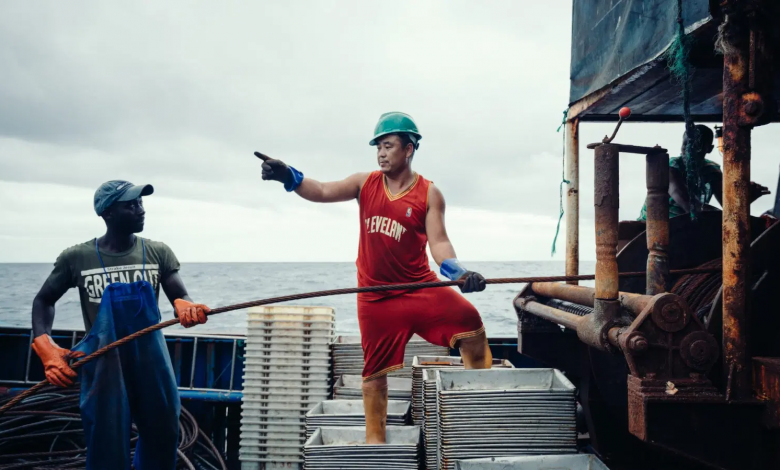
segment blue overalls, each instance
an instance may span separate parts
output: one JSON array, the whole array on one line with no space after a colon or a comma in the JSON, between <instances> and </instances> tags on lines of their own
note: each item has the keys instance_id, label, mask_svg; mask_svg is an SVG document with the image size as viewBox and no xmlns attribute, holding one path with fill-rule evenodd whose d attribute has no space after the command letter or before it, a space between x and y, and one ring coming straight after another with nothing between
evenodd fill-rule
<instances>
[{"instance_id":1,"label":"blue overalls","mask_svg":"<svg viewBox=\"0 0 780 470\"><path fill-rule=\"evenodd\" d=\"M87 470L130 470L130 450L131 427L134 422L139 436L133 461L134 470L174 470L176 465L179 431L180 400L171 362L162 332L158 330L112 350L99 358L82 366L79 370L81 384L80 407L87 446ZM141 239L143 251L143 279L132 283L111 283L105 288L96 320L89 333L74 349L89 354L121 338L160 322L161 318L152 285L146 280L145 265L145 247ZM110 278L100 255L96 239L95 246L98 257L109 282Z\"/></svg>"}]
</instances>

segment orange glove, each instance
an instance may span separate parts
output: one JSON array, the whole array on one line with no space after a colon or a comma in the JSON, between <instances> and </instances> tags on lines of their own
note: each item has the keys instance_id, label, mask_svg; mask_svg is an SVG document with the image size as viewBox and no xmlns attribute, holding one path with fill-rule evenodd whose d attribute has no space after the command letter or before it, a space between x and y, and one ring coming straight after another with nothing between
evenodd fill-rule
<instances>
[{"instance_id":1,"label":"orange glove","mask_svg":"<svg viewBox=\"0 0 780 470\"><path fill-rule=\"evenodd\" d=\"M68 360L84 356L85 354L79 351L73 352L67 349L62 348L57 345L48 334L44 334L35 338L31 347L39 357L44 365L46 378L49 383L65 388L71 386L77 374L68 364Z\"/></svg>"},{"instance_id":2,"label":"orange glove","mask_svg":"<svg viewBox=\"0 0 780 470\"><path fill-rule=\"evenodd\" d=\"M183 299L178 299L174 301L174 307L181 324L186 328L189 328L198 324L204 324L207 320L206 314L210 312L210 308L202 304L196 304Z\"/></svg>"}]
</instances>

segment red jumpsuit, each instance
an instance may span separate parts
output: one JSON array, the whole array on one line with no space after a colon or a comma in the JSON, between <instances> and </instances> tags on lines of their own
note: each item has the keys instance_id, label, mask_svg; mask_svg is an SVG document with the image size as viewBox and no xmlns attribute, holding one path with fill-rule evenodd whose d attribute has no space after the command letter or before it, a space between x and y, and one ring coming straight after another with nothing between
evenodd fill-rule
<instances>
[{"instance_id":1,"label":"red jumpsuit","mask_svg":"<svg viewBox=\"0 0 780 470\"><path fill-rule=\"evenodd\" d=\"M458 340L480 334L485 331L479 314L473 305L450 286L423 290L364 293L358 295L358 317L365 363L362 375L364 381L372 380L403 367L405 345L415 333L432 344L454 348ZM359 198L361 228L357 266L359 286L439 281L438 276L430 268L426 251L427 241L425 222L427 213L428 193L431 182L416 174L414 182L410 188L394 196L390 194L383 174L379 170L371 173L361 188Z\"/></svg>"}]
</instances>

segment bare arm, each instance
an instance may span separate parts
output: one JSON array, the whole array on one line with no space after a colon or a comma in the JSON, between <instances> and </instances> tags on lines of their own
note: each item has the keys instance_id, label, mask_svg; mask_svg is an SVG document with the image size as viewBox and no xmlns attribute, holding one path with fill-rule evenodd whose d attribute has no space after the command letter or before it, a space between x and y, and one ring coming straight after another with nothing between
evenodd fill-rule
<instances>
[{"instance_id":1,"label":"bare arm","mask_svg":"<svg viewBox=\"0 0 780 470\"><path fill-rule=\"evenodd\" d=\"M307 200L320 203L341 202L358 198L359 192L370 173L356 173L342 180L324 183L310 178L304 178L302 174L280 160L269 157L259 152L254 152L255 156L262 160L262 180L274 180L283 183L288 190L294 190L298 195ZM299 182L298 187L294 185Z\"/></svg>"},{"instance_id":2,"label":"bare arm","mask_svg":"<svg viewBox=\"0 0 780 470\"><path fill-rule=\"evenodd\" d=\"M670 169L670 182L669 193L674 199L677 204L684 208L686 212L690 210L689 208L688 195L685 184L684 177L680 172L674 169ZM709 182L711 186L712 193L720 206L723 207L723 179L721 174L719 178L711 178ZM749 185L749 199L751 203L763 195L771 193L767 188L751 181Z\"/></svg>"},{"instance_id":3,"label":"bare arm","mask_svg":"<svg viewBox=\"0 0 780 470\"><path fill-rule=\"evenodd\" d=\"M426 216L426 233L431 253L435 261L442 269L442 274L451 279L464 281L459 287L461 292L465 293L485 290L486 282L483 276L476 272L467 270L458 262L456 254L447 234L444 220L445 204L444 198L440 190L432 184L429 186L428 203L428 210Z\"/></svg>"},{"instance_id":4,"label":"bare arm","mask_svg":"<svg viewBox=\"0 0 780 470\"><path fill-rule=\"evenodd\" d=\"M447 234L444 220L445 206L444 198L440 190L435 186L432 183L429 188L428 203L428 211L426 217L426 232L432 256L437 264L440 265L447 259L456 258L456 254Z\"/></svg>"},{"instance_id":5,"label":"bare arm","mask_svg":"<svg viewBox=\"0 0 780 470\"><path fill-rule=\"evenodd\" d=\"M175 300L182 299L193 302L189 295L182 279L178 271L171 273L161 280L161 286L168 299L173 306Z\"/></svg>"},{"instance_id":6,"label":"bare arm","mask_svg":"<svg viewBox=\"0 0 780 470\"><path fill-rule=\"evenodd\" d=\"M680 207L686 212L690 212L689 196L688 195L685 179L681 172L673 168L670 168L669 173L669 194Z\"/></svg>"},{"instance_id":7,"label":"bare arm","mask_svg":"<svg viewBox=\"0 0 780 470\"><path fill-rule=\"evenodd\" d=\"M43 334L51 335L52 327L55 315L55 303L64 295L67 290L59 292L52 287L46 281L34 299L32 309L32 316L33 338L37 337Z\"/></svg>"},{"instance_id":8,"label":"bare arm","mask_svg":"<svg viewBox=\"0 0 780 470\"><path fill-rule=\"evenodd\" d=\"M323 203L342 202L358 198L359 192L369 173L356 173L342 180L331 182L322 182L309 178L304 178L300 185L294 190L298 195L307 200L314 202Z\"/></svg>"},{"instance_id":9,"label":"bare arm","mask_svg":"<svg viewBox=\"0 0 780 470\"><path fill-rule=\"evenodd\" d=\"M165 276L161 281L162 288L174 308L174 316L179 319L182 326L186 328L190 328L199 324L203 324L207 322L207 315L211 309L205 305L194 303L188 294L187 290L181 277L178 271L174 271Z\"/></svg>"}]
</instances>

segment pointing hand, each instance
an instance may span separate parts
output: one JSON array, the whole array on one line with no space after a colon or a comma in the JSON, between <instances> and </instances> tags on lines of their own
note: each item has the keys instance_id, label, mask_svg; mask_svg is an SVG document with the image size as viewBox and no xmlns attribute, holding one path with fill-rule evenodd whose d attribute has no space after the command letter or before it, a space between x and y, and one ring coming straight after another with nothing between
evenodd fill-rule
<instances>
[{"instance_id":1,"label":"pointing hand","mask_svg":"<svg viewBox=\"0 0 780 470\"><path fill-rule=\"evenodd\" d=\"M278 181L286 185L292 180L292 174L288 166L280 160L276 160L258 152L254 152L254 155L263 161L262 166L262 180L273 180Z\"/></svg>"}]
</instances>

